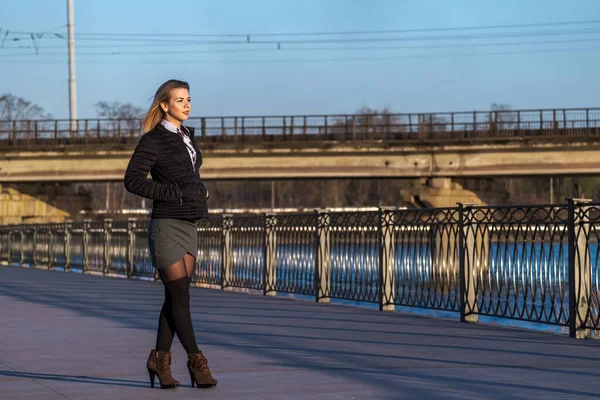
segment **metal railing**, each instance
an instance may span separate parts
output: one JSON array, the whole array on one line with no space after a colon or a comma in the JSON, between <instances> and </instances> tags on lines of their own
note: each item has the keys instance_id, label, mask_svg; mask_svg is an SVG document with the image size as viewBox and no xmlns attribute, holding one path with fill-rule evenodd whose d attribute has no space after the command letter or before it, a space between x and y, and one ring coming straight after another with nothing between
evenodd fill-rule
<instances>
[{"instance_id":1,"label":"metal railing","mask_svg":"<svg viewBox=\"0 0 600 400\"><path fill-rule=\"evenodd\" d=\"M600 108L581 109L517 110L405 114L378 114L283 116L243 116L190 118L186 124L196 129L196 137L199 142L228 143L258 143L318 141L364 141L383 140L421 143L459 141L494 140L498 141L531 138L550 138L554 139L596 137L600 135ZM137 119L81 119L72 121L65 120L26 120L0 121L0 146L18 148L45 145L112 143L136 143L141 133L141 121Z\"/></svg>"},{"instance_id":2,"label":"metal railing","mask_svg":"<svg viewBox=\"0 0 600 400\"><path fill-rule=\"evenodd\" d=\"M429 209L380 208L375 211L338 212L317 209L313 212L227 215L212 214L199 228L199 248L193 281L199 285L221 288L244 288L265 294L290 293L311 296L318 302L340 299L378 304L381 311L399 306L416 307L457 312L463 321L475 321L482 315L560 326L576 337L598 337L600 326L600 267L598 246L600 234L600 205L582 200L569 200L567 204L494 207L459 206L451 208ZM147 242L148 220L132 220L121 222L109 220L45 225L9 225L0 227L0 262L5 265L55 269L91 274L155 280L159 278L151 265Z\"/></svg>"}]
</instances>

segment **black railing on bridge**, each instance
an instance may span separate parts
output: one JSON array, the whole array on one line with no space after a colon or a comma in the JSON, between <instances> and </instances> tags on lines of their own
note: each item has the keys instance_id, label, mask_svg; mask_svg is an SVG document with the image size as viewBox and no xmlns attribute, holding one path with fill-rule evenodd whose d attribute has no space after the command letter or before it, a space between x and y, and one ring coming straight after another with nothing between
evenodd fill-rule
<instances>
[{"instance_id":1,"label":"black railing on bridge","mask_svg":"<svg viewBox=\"0 0 600 400\"><path fill-rule=\"evenodd\" d=\"M600 254L598 246L600 233L600 204L570 200L567 204L493 207L464 206L435 209L382 209L358 212L316 212L242 215L212 215L199 229L199 249L193 282L223 289L235 287L258 290L266 295L281 292L311 296L319 302L333 298L376 303L383 310L397 305L459 312L462 320L472 320L482 315L562 326L574 337L597 337L600 326ZM16 225L0 226L0 260L1 264L147 279L158 279L151 265L147 241L148 220L131 220L127 221L69 222L60 224Z\"/></svg>"},{"instance_id":2,"label":"black railing on bridge","mask_svg":"<svg viewBox=\"0 0 600 400\"><path fill-rule=\"evenodd\" d=\"M418 114L401 114L282 116L201 117L188 119L187 124L195 128L197 140L203 142L223 142L232 143L314 141L364 141L383 140L421 143L436 142L483 140L512 140L524 138L580 138L600 135L600 108L582 109L528 110ZM28 120L0 121L0 146L27 147L42 145L114 143L135 143L140 137L141 121L137 119L80 119L76 120Z\"/></svg>"}]
</instances>

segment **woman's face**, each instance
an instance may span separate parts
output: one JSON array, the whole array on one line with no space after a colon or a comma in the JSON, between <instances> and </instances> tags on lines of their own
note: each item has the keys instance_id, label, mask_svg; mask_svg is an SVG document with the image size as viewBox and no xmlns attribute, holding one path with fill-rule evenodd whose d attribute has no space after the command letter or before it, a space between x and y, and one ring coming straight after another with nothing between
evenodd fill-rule
<instances>
[{"instance_id":1,"label":"woman's face","mask_svg":"<svg viewBox=\"0 0 600 400\"><path fill-rule=\"evenodd\" d=\"M188 119L192 108L191 103L191 99L188 90L184 88L175 88L170 91L170 99L168 103L160 103L163 109L167 115L168 119L172 119L177 121L182 122Z\"/></svg>"}]
</instances>

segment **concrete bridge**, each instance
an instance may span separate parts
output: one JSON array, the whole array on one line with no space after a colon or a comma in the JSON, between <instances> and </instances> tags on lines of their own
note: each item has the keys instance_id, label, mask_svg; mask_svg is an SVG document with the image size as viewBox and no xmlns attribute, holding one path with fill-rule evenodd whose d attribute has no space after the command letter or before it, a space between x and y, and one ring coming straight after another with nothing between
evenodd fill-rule
<instances>
[{"instance_id":1,"label":"concrete bridge","mask_svg":"<svg viewBox=\"0 0 600 400\"><path fill-rule=\"evenodd\" d=\"M379 312L373 309L199 288L191 289L192 314L197 340L220 384L214 390L191 389L185 365L186 356L176 338L173 348L175 356L172 372L184 385L169 392L150 388L145 367L146 357L155 339L156 319L161 305L162 287L161 283L0 266L0 301L3 307L0 329L0 399L82 400L173 399L425 399L598 399L600 348L597 341L582 341L557 334L481 323L460 323L457 318L436 318L400 312Z\"/></svg>"},{"instance_id":2,"label":"concrete bridge","mask_svg":"<svg viewBox=\"0 0 600 400\"><path fill-rule=\"evenodd\" d=\"M564 109L560 110L530 110L428 114L349 115L257 117L217 117L189 119L189 125L197 129L196 137L205 159L201 172L203 179L296 179L319 178L421 178L422 186L401 195L408 203L435 207L455 205L458 201L480 204L501 203L506 196L506 191L484 185L481 189L469 190L456 182L456 178L476 177L596 174L600 172L600 109ZM67 121L0 121L0 183L39 183L107 181L121 181L128 161L139 138L139 120L89 120Z\"/></svg>"}]
</instances>

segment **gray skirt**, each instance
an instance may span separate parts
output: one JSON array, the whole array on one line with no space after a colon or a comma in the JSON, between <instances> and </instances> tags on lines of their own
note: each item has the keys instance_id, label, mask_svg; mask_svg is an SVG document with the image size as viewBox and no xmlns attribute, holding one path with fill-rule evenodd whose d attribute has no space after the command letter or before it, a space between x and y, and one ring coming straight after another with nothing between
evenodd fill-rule
<instances>
[{"instance_id":1,"label":"gray skirt","mask_svg":"<svg viewBox=\"0 0 600 400\"><path fill-rule=\"evenodd\" d=\"M160 219L151 219L148 232L149 246L153 267L158 269L165 268L183 259L186 254L188 253L197 258L198 248L198 225L193 223L175 219Z\"/></svg>"}]
</instances>

